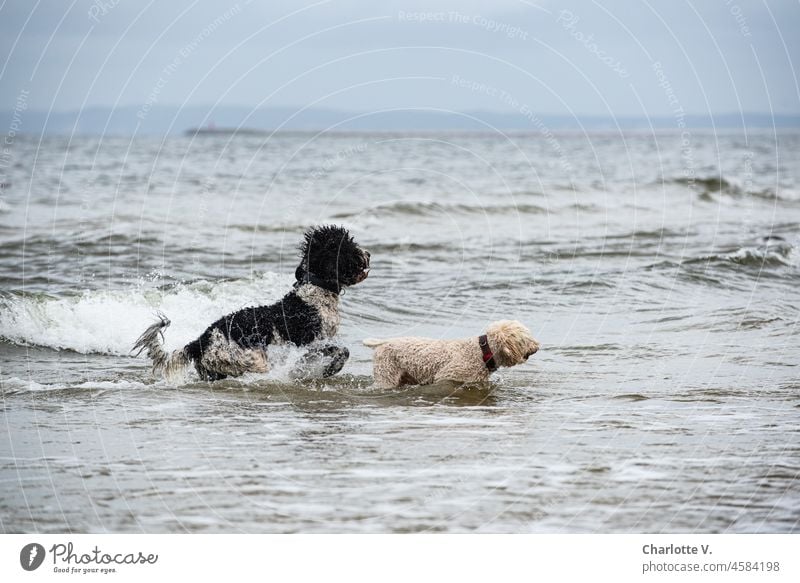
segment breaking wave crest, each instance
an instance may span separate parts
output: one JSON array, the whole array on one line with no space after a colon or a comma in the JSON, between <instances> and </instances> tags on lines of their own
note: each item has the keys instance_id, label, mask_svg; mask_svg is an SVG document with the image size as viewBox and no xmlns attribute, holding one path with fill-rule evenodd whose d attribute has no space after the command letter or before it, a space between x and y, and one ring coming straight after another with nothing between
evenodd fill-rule
<instances>
[{"instance_id":1,"label":"breaking wave crest","mask_svg":"<svg viewBox=\"0 0 800 583\"><path fill-rule=\"evenodd\" d=\"M684 177L668 180L666 182L692 188L699 193L701 200L710 201L716 201L718 196L723 195L733 198L741 198L750 197L770 202L780 201L791 203L796 203L800 201L800 197L795 189L783 187L756 188L744 182L733 179L727 179L719 175L688 179Z\"/></svg>"},{"instance_id":2,"label":"breaking wave crest","mask_svg":"<svg viewBox=\"0 0 800 583\"><path fill-rule=\"evenodd\" d=\"M732 264L745 267L763 268L792 266L797 264L797 259L793 245L782 241L778 242L768 241L765 245L744 247L726 252L708 255L684 261L683 264L707 263Z\"/></svg>"},{"instance_id":3,"label":"breaking wave crest","mask_svg":"<svg viewBox=\"0 0 800 583\"><path fill-rule=\"evenodd\" d=\"M178 348L199 335L209 323L227 313L246 306L267 303L279 299L291 285L291 280L270 272L248 279L215 282L201 281L186 284L181 283L162 288L147 287L143 284L126 290L90 290L76 295L55 297L47 294L0 293L0 338L19 344L70 350L85 354L92 353L119 355L128 355L136 339L153 319L156 311L164 312L173 322L165 334L166 349Z\"/></svg>"}]
</instances>

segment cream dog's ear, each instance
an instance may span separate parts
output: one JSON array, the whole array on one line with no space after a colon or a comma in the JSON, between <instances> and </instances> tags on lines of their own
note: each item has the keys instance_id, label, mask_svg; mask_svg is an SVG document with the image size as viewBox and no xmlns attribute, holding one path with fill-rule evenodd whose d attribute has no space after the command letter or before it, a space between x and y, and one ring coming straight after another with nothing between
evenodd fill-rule
<instances>
[{"instance_id":1,"label":"cream dog's ear","mask_svg":"<svg viewBox=\"0 0 800 583\"><path fill-rule=\"evenodd\" d=\"M504 352L507 354L510 361L513 365L522 364L525 360L525 342L520 338L512 337L511 341L508 346L503 348Z\"/></svg>"}]
</instances>

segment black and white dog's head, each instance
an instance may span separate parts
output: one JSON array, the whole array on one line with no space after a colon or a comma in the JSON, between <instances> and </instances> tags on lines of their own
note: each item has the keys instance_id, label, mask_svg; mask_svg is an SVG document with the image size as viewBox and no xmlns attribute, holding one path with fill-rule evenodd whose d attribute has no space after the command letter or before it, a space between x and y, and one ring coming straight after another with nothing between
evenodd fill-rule
<instances>
[{"instance_id":1,"label":"black and white dog's head","mask_svg":"<svg viewBox=\"0 0 800 583\"><path fill-rule=\"evenodd\" d=\"M301 262L296 271L297 281L325 282L339 289L359 283L368 277L370 267L370 253L359 246L345 228L334 225L324 225L309 229L305 234L300 248Z\"/></svg>"}]
</instances>

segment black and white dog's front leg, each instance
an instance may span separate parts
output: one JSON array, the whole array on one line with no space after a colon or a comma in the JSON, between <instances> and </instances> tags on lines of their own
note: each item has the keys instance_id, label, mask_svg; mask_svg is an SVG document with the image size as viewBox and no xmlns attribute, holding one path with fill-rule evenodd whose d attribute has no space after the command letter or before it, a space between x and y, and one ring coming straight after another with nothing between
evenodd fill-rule
<instances>
[{"instance_id":1,"label":"black and white dog's front leg","mask_svg":"<svg viewBox=\"0 0 800 583\"><path fill-rule=\"evenodd\" d=\"M290 372L290 377L298 380L320 378L328 378L340 372L349 358L349 350L345 347L332 344L327 344L312 347L299 358Z\"/></svg>"}]
</instances>

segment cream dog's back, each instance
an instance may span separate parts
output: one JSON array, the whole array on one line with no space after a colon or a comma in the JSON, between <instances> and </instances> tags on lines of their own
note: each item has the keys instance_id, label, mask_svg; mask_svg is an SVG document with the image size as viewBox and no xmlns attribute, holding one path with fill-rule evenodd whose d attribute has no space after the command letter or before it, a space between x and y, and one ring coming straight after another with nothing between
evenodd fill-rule
<instances>
[{"instance_id":1,"label":"cream dog's back","mask_svg":"<svg viewBox=\"0 0 800 583\"><path fill-rule=\"evenodd\" d=\"M407 384L430 384L448 380L459 382L479 382L487 380L494 368L487 367L478 336L460 339L448 340L413 337L403 337L387 339L367 339L363 341L364 345L375 349L373 360L373 374L376 384L383 387L397 387ZM489 326L486 336L490 353L497 366L513 366L521 363L538 350L539 344L531 335L528 329L517 321L499 321Z\"/></svg>"},{"instance_id":2,"label":"cream dog's back","mask_svg":"<svg viewBox=\"0 0 800 583\"><path fill-rule=\"evenodd\" d=\"M430 384L444 380L452 380L464 382L486 380L489 374L481 359L481 350L474 338L449 340L414 337L401 337L383 340L368 339L363 342L366 346L375 348L373 374L377 385L392 387L407 384Z\"/></svg>"}]
</instances>

